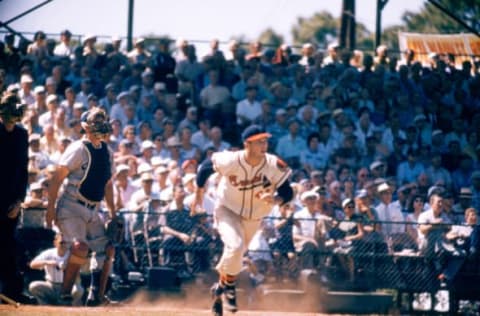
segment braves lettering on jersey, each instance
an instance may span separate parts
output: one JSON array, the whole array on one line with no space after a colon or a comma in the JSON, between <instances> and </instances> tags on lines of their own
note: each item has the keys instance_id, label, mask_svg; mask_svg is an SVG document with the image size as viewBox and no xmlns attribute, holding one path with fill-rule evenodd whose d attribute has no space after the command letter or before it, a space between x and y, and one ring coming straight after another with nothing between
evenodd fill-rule
<instances>
[{"instance_id":1,"label":"braves lettering on jersey","mask_svg":"<svg viewBox=\"0 0 480 316\"><path fill-rule=\"evenodd\" d=\"M212 159L215 171L222 175L218 188L218 202L243 217L249 219L258 219L268 215L271 210L271 205L260 202L260 198L263 194L268 193L273 194L276 190L289 176L291 171L285 163L277 157L267 153L263 162L254 167L248 164L245 160L245 152L243 151L231 152L226 151L214 153Z\"/></svg>"}]
</instances>

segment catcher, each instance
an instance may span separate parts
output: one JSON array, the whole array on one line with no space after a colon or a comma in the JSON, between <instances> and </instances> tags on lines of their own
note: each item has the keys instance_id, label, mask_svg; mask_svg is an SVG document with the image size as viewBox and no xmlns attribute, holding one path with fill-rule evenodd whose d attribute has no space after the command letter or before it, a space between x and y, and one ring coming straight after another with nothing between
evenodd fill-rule
<instances>
[{"instance_id":1,"label":"catcher","mask_svg":"<svg viewBox=\"0 0 480 316\"><path fill-rule=\"evenodd\" d=\"M115 227L119 225L114 205L112 179L114 172L113 156L103 139L110 133L109 121L105 112L98 108L94 108L82 115L82 126L85 132L85 136L69 146L62 156L57 167L49 188L49 195L46 220L48 226L57 225L70 249L70 255L66 264L60 298L64 305L68 305L71 300L71 289L82 266L87 263L90 251L95 254L90 259L91 282L86 306L94 306L103 305L110 302L105 295L108 279L112 266L115 250L114 245L107 235L106 231L116 231ZM106 228L99 212L99 205L105 199L109 217ZM63 185L61 196L57 200L59 189Z\"/></svg>"}]
</instances>

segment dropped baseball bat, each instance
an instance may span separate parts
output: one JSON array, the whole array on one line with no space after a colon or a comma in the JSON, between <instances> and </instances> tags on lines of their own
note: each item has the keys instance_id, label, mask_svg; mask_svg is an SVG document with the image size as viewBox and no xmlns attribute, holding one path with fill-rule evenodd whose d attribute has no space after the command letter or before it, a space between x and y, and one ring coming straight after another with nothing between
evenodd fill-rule
<instances>
[{"instance_id":1,"label":"dropped baseball bat","mask_svg":"<svg viewBox=\"0 0 480 316\"><path fill-rule=\"evenodd\" d=\"M12 305L18 308L20 305L20 303L8 297L1 293L0 294L0 300L3 300L4 301L10 305Z\"/></svg>"}]
</instances>

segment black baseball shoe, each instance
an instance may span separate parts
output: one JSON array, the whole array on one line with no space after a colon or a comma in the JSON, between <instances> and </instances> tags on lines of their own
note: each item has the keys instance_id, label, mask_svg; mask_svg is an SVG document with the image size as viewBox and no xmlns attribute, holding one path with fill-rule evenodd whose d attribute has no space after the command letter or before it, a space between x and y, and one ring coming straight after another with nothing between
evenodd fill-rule
<instances>
[{"instance_id":1,"label":"black baseball shoe","mask_svg":"<svg viewBox=\"0 0 480 316\"><path fill-rule=\"evenodd\" d=\"M237 306L236 297L236 290L235 285L226 285L224 289L225 307L228 310L233 313L234 313L238 310Z\"/></svg>"},{"instance_id":2,"label":"black baseball shoe","mask_svg":"<svg viewBox=\"0 0 480 316\"><path fill-rule=\"evenodd\" d=\"M223 316L223 306L222 295L224 292L224 288L218 283L216 283L212 286L211 291L212 297L214 301L213 300L212 311L212 315L217 316Z\"/></svg>"}]
</instances>

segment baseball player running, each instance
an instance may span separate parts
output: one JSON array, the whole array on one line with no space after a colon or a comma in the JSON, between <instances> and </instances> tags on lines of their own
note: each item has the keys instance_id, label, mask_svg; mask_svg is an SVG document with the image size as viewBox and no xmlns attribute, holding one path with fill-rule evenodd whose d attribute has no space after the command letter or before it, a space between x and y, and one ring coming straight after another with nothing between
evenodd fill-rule
<instances>
[{"instance_id":1,"label":"baseball player running","mask_svg":"<svg viewBox=\"0 0 480 316\"><path fill-rule=\"evenodd\" d=\"M269 214L274 202L286 203L292 199L293 193L288 180L291 171L285 163L275 156L267 153L268 145L268 138L272 136L267 133L258 125L251 125L244 130L242 134L244 149L235 152L227 151L214 153L211 159L204 162L200 167L196 178L197 186L191 206L191 213L194 214L203 203L204 186L209 176L215 172L219 173L221 177L218 187L218 199L215 207L214 216L218 231L224 244L223 253L216 268L219 273L219 281L213 285L212 290L214 301L212 308L213 314L217 316L223 315L223 307L232 312L237 312L235 284L242 267L242 258L251 239L259 227L263 217Z\"/></svg>"},{"instance_id":2,"label":"baseball player running","mask_svg":"<svg viewBox=\"0 0 480 316\"><path fill-rule=\"evenodd\" d=\"M105 199L112 225L116 225L116 214L114 206L112 181L113 169L113 156L103 140L110 131L108 118L104 111L98 108L94 108L82 115L82 126L85 131L85 137L71 144L62 156L50 185L46 221L50 227L54 222L59 228L71 252L66 264L61 292L61 299L66 305L71 299L71 290L82 265L87 263L89 251L94 252L95 256L90 259L91 279L90 291L86 304L92 306L102 304L107 302L105 295L106 286L111 268L114 255L114 248L106 235L105 227L98 211L100 202ZM62 192L57 202L58 192L63 182Z\"/></svg>"}]
</instances>

